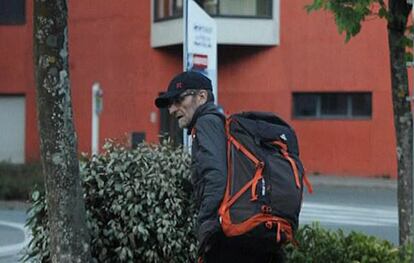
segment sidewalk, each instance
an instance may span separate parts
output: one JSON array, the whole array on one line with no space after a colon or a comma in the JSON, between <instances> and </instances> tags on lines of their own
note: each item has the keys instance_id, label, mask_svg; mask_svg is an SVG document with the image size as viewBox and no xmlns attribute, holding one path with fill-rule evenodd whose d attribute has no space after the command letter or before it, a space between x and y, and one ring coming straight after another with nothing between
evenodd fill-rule
<instances>
[{"instance_id":1,"label":"sidewalk","mask_svg":"<svg viewBox=\"0 0 414 263\"><path fill-rule=\"evenodd\" d=\"M349 187L361 187L376 188L397 189L397 179L392 179L373 177L344 176L328 175L308 175L309 180L313 186L326 186Z\"/></svg>"}]
</instances>

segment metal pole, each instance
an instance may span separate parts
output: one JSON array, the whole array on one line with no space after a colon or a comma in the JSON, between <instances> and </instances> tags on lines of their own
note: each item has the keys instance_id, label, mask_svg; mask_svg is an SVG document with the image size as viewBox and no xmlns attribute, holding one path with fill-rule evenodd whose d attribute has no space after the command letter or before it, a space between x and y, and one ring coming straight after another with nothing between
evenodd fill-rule
<instances>
[{"instance_id":1,"label":"metal pole","mask_svg":"<svg viewBox=\"0 0 414 263\"><path fill-rule=\"evenodd\" d=\"M97 100L101 100L102 92L101 88L99 83L94 83L92 87L92 132L91 137L92 155L97 155L99 152L99 116L102 106L102 102L101 102Z\"/></svg>"},{"instance_id":2,"label":"metal pole","mask_svg":"<svg viewBox=\"0 0 414 263\"><path fill-rule=\"evenodd\" d=\"M183 3L183 71L187 71L188 69L188 18L188 0L184 0ZM188 135L187 134L187 129L183 129L183 146L185 151L191 152L189 148L191 143Z\"/></svg>"}]
</instances>

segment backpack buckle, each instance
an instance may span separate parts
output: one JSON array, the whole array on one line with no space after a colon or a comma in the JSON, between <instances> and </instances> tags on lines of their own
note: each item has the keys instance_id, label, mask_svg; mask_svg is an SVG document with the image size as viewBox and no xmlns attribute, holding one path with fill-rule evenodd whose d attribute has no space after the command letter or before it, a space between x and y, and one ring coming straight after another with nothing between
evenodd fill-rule
<instances>
[{"instance_id":1,"label":"backpack buckle","mask_svg":"<svg viewBox=\"0 0 414 263\"><path fill-rule=\"evenodd\" d=\"M273 227L273 222L271 221L266 221L265 223L265 227L268 229L272 229Z\"/></svg>"},{"instance_id":2,"label":"backpack buckle","mask_svg":"<svg viewBox=\"0 0 414 263\"><path fill-rule=\"evenodd\" d=\"M270 206L266 205L262 205L261 209L263 213L268 214L270 214L272 210L272 208Z\"/></svg>"}]
</instances>

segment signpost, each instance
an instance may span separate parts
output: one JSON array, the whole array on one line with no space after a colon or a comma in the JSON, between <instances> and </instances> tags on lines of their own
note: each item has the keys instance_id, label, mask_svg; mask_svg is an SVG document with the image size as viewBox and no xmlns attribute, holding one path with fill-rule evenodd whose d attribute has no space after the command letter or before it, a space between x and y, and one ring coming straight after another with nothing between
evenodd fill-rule
<instances>
[{"instance_id":1,"label":"signpost","mask_svg":"<svg viewBox=\"0 0 414 263\"><path fill-rule=\"evenodd\" d=\"M183 71L197 71L207 76L211 80L216 105L218 100L217 85L217 28L215 20L208 15L194 0L184 0L183 11L183 30L184 34L183 45ZM191 143L187 135L187 131L184 129L183 140L185 149L189 149Z\"/></svg>"}]
</instances>

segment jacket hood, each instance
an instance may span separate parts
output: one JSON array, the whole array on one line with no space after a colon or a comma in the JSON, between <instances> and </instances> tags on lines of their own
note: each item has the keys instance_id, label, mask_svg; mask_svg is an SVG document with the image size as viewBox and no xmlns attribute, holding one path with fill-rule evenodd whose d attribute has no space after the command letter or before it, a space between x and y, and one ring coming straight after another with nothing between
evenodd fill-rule
<instances>
[{"instance_id":1,"label":"jacket hood","mask_svg":"<svg viewBox=\"0 0 414 263\"><path fill-rule=\"evenodd\" d=\"M187 134L190 135L193 128L198 118L204 115L208 114L212 114L217 115L224 119L225 118L223 114L219 111L218 107L212 102L208 102L202 105L197 108L189 125L187 129Z\"/></svg>"}]
</instances>

